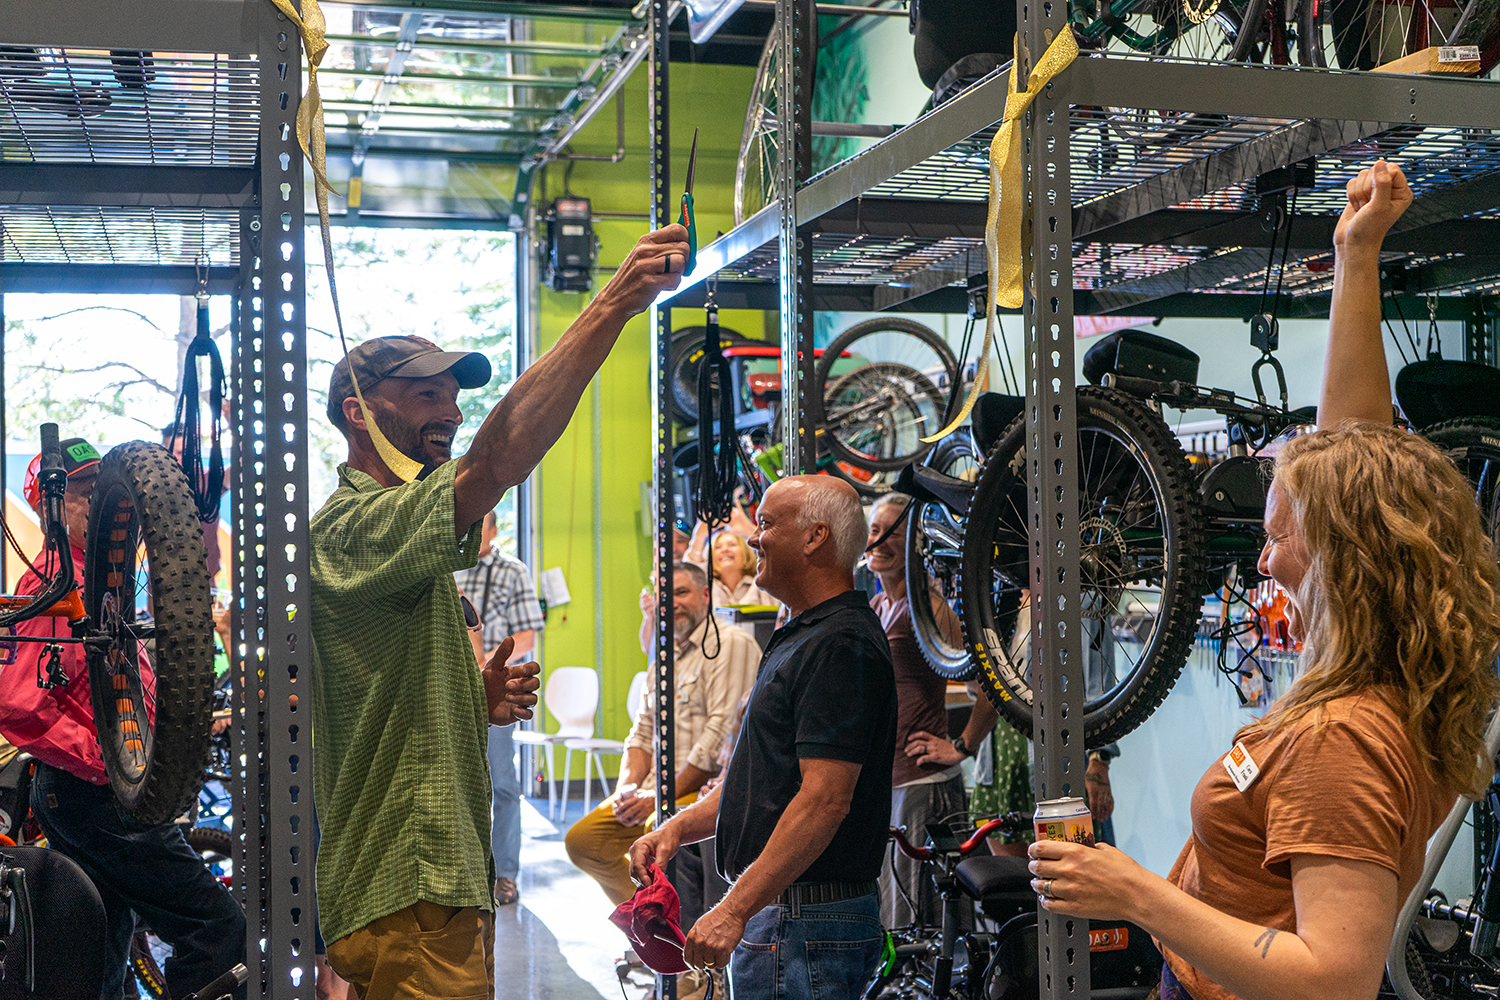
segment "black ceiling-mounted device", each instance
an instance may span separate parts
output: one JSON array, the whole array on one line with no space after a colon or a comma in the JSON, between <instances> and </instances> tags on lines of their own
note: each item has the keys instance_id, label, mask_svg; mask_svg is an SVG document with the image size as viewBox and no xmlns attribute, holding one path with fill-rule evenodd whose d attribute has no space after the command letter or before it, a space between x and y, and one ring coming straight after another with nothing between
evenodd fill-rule
<instances>
[{"instance_id":1,"label":"black ceiling-mounted device","mask_svg":"<svg viewBox=\"0 0 1500 1000\"><path fill-rule=\"evenodd\" d=\"M547 249L544 280L554 291L585 292L592 288L592 272L596 259L598 245L592 228L590 200L583 198L565 197L555 200L545 217L547 232Z\"/></svg>"}]
</instances>

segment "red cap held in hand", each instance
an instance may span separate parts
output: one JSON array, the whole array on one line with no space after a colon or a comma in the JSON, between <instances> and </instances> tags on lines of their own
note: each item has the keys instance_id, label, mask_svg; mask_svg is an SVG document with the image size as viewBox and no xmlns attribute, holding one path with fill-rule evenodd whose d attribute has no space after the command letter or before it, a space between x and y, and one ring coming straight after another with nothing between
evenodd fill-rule
<instances>
[{"instance_id":1,"label":"red cap held in hand","mask_svg":"<svg viewBox=\"0 0 1500 1000\"><path fill-rule=\"evenodd\" d=\"M653 971L665 974L679 974L689 970L683 959L685 936L680 926L680 901L676 891L659 867L653 862L648 869L651 879L650 883L636 891L634 896L617 907L609 919L624 931L641 960Z\"/></svg>"}]
</instances>

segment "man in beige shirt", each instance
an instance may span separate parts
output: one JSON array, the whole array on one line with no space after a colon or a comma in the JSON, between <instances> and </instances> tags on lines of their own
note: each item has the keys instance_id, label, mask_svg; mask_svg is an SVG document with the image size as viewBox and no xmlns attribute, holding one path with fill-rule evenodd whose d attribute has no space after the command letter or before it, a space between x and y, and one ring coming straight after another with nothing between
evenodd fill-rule
<instances>
[{"instance_id":1,"label":"man in beige shirt","mask_svg":"<svg viewBox=\"0 0 1500 1000\"><path fill-rule=\"evenodd\" d=\"M719 771L719 750L737 726L740 697L753 686L761 652L753 637L737 627L712 622L707 615L709 587L705 572L695 565L680 561L674 565L674 629L677 635L674 660L676 793L678 806L695 801L702 786ZM616 793L572 826L564 839L572 863L598 881L611 902L617 905L634 894L626 851L644 832L655 807L652 749L654 698L649 685L627 743ZM685 850L678 855L674 883L681 899L683 926L688 926L715 903L724 886L717 878L712 861Z\"/></svg>"}]
</instances>

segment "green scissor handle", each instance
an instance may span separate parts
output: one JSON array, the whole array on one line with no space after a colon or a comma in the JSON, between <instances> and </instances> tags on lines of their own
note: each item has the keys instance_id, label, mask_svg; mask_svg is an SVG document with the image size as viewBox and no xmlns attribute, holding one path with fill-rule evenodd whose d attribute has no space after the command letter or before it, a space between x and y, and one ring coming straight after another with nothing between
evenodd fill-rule
<instances>
[{"instance_id":1,"label":"green scissor handle","mask_svg":"<svg viewBox=\"0 0 1500 1000\"><path fill-rule=\"evenodd\" d=\"M695 269L697 245L693 195L689 192L684 192L681 203L681 210L679 222L687 229L689 250L683 273L685 277Z\"/></svg>"}]
</instances>

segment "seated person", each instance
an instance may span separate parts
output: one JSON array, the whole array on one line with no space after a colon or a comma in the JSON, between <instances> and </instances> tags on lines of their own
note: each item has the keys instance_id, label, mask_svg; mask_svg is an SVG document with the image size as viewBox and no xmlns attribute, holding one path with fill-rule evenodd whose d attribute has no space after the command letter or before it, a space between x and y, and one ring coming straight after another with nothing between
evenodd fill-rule
<instances>
[{"instance_id":1,"label":"seated person","mask_svg":"<svg viewBox=\"0 0 1500 1000\"><path fill-rule=\"evenodd\" d=\"M1422 875L1426 844L1460 794L1481 795L1492 774L1482 735L1498 694L1493 660L1500 635L1500 574L1469 485L1437 446L1394 427L1380 323L1379 254L1384 234L1413 200L1402 171L1379 160L1348 183L1348 204L1336 227L1334 294L1317 432L1292 439L1278 454L1265 512L1266 541L1258 568L1287 591L1290 634L1304 643L1298 678L1261 718L1240 729L1234 748L1212 764L1192 794L1193 832L1166 880L1115 849L1046 841L1030 847L1033 884L1045 909L1062 914L1135 921L1154 936L1165 958L1162 998L1375 998L1398 910Z\"/></svg>"},{"instance_id":2,"label":"seated person","mask_svg":"<svg viewBox=\"0 0 1500 1000\"><path fill-rule=\"evenodd\" d=\"M681 561L675 565L673 600L676 651L674 655L676 791L678 805L694 802L702 786L717 772L720 747L731 737L741 696L752 687L761 649L745 631L731 627L716 628L707 615L709 587L705 573L695 565ZM566 849L573 863L598 881L611 903L617 905L634 894L626 851L643 833L655 810L655 774L651 765L655 697L649 688L628 740L616 793L572 826L565 836ZM685 853L678 861L676 884L682 903L682 921L688 925L717 901L717 896L705 900L705 877L713 874L713 863L705 865L700 854Z\"/></svg>"},{"instance_id":3,"label":"seated person","mask_svg":"<svg viewBox=\"0 0 1500 1000\"><path fill-rule=\"evenodd\" d=\"M99 994L105 1000L123 997L131 939L138 915L175 951L163 969L172 995L186 997L245 959L246 922L241 906L186 843L179 823L142 826L119 812L97 741L86 661L80 645L61 645L61 664L68 681L50 690L38 687L38 677L49 674L44 643L20 643L15 663L0 671L0 735L37 760L30 805L51 846L78 864L98 888L106 913L105 953L109 972ZM82 587L91 495L98 473L99 457L81 437L61 441L68 481L64 505L75 575ZM65 620L38 616L16 626L16 635L71 636ZM30 568L17 586L20 595L37 594L47 583ZM156 683L143 653L140 670L150 712ZM25 492L34 509L40 510L41 495L30 479Z\"/></svg>"}]
</instances>

